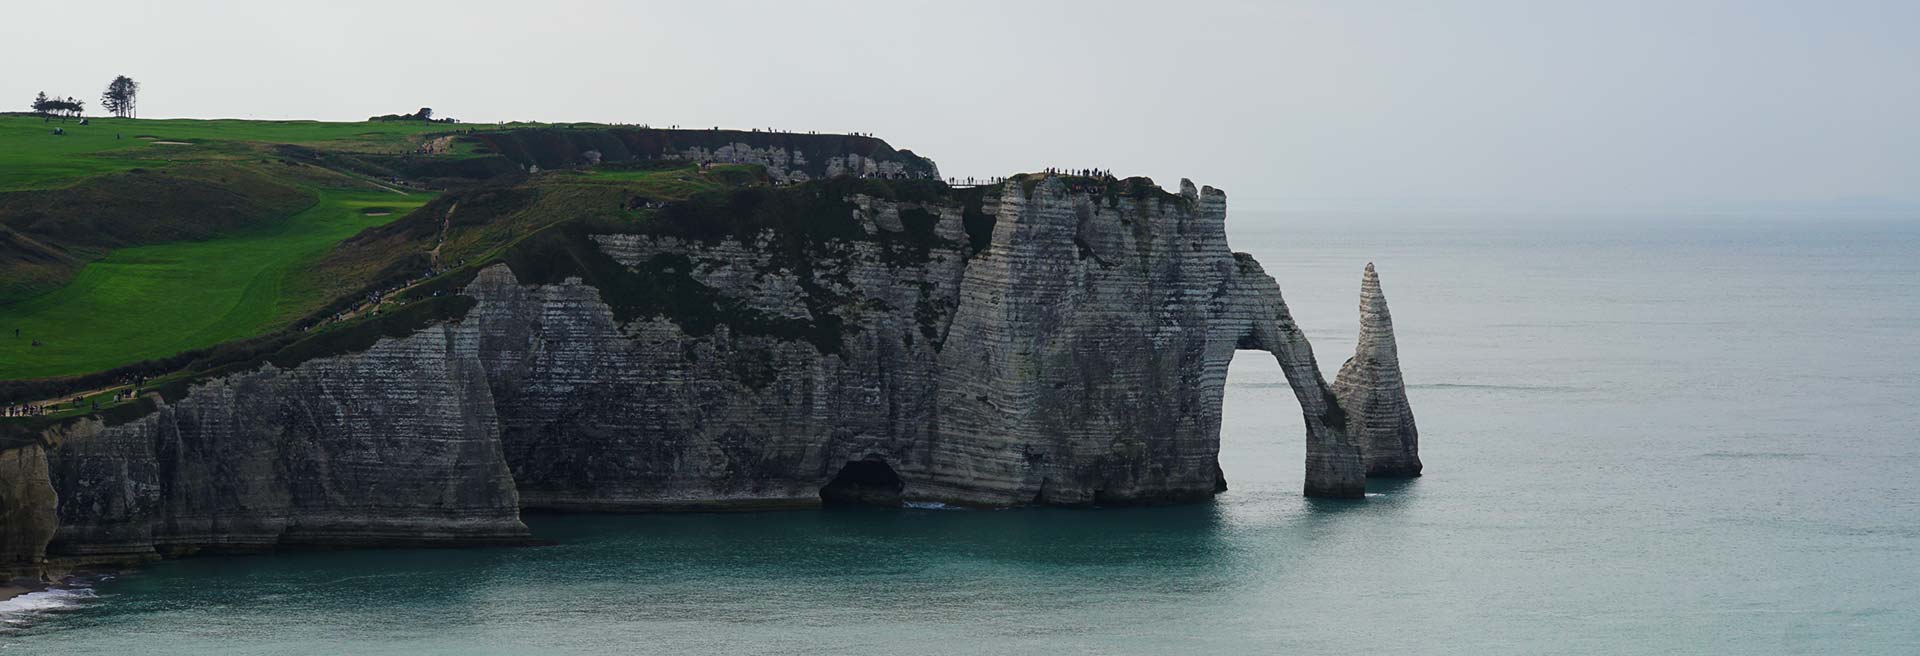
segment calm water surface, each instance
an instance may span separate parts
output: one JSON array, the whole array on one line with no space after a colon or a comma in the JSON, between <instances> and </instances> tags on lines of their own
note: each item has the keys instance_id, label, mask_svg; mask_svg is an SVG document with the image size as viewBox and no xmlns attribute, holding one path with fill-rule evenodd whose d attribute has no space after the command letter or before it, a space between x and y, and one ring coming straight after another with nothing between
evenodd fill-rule
<instances>
[{"instance_id":1,"label":"calm water surface","mask_svg":"<svg viewBox=\"0 0 1920 656\"><path fill-rule=\"evenodd\" d=\"M1395 317L1429 476L1374 488L1365 502L1318 502L1300 498L1302 433L1297 407L1270 356L1244 351L1230 373L1221 461L1233 488L1212 504L1152 509L968 511L888 510L699 515L530 517L529 525L558 546L517 549L358 552L172 560L81 590L0 602L0 652L61 654L882 653L1220 654L1366 650L1429 653L1920 653L1920 223L1857 217L1499 217L1236 213L1230 221L1234 247L1254 253L1278 279L1331 375L1353 346L1360 266L1377 261Z\"/></svg>"}]
</instances>

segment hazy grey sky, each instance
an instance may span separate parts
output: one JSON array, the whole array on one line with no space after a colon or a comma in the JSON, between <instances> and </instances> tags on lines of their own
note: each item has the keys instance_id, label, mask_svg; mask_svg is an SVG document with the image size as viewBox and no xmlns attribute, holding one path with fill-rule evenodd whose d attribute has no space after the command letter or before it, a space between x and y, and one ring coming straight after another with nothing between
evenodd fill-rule
<instances>
[{"instance_id":1,"label":"hazy grey sky","mask_svg":"<svg viewBox=\"0 0 1920 656\"><path fill-rule=\"evenodd\" d=\"M934 158L948 175L993 175L1050 166L1100 166L1173 184L1181 176L1227 189L1236 209L1271 209L1347 203L1592 208L1824 202L1855 199L1920 200L1920 2L1085 2L624 2L577 0L425 2L222 2L100 0L88 3L12 2L0 34L12 55L0 76L0 103L23 110L36 91L96 99L113 74L140 79L143 116L355 119L427 105L462 120L571 120L867 132Z\"/></svg>"}]
</instances>

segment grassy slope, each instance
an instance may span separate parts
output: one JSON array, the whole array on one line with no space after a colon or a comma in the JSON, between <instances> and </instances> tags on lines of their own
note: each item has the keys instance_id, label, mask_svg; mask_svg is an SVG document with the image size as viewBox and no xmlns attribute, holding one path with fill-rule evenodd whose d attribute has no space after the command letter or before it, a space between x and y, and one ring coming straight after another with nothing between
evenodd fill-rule
<instances>
[{"instance_id":1,"label":"grassy slope","mask_svg":"<svg viewBox=\"0 0 1920 656\"><path fill-rule=\"evenodd\" d=\"M299 282L300 274L337 242L364 229L384 223L428 201L425 195L401 196L387 192L322 189L316 205L279 224L211 240L179 242L121 249L87 266L74 281L60 290L0 309L0 379L34 378L83 373L255 335L276 328L328 302L327 297L297 291L312 288ZM361 211L367 207L393 208L392 216L368 216ZM39 348L30 345L33 338L44 342Z\"/></svg>"},{"instance_id":2,"label":"grassy slope","mask_svg":"<svg viewBox=\"0 0 1920 656\"><path fill-rule=\"evenodd\" d=\"M248 219L169 243L136 240L88 246L43 228L14 235L42 239L87 265L54 291L0 299L0 381L81 375L277 332L320 308L331 308L365 288L422 272L443 223L450 221L440 262L468 264L443 276L451 282L500 257L513 244L560 221L641 222L655 211L639 207L644 202L683 199L696 193L767 182L757 166L722 166L703 173L690 166L630 165L543 174L507 190L508 203L437 204L424 216L349 239L367 228L395 222L433 197L381 192L332 168L330 157L293 161L274 149L281 144L305 145L326 153L391 155L413 151L425 135L466 130L445 124L93 119L88 127L25 116L0 116L0 199L23 194L61 194L67 205L50 204L40 214L70 229L96 221L102 206L86 194L127 188L127 175L239 183L242 176L260 176L318 199L313 206L288 218ZM165 225L211 225L189 214L170 213ZM373 206L392 209L390 216L368 216L357 209ZM179 194L161 189L135 195L173 199ZM120 229L103 229L87 235L120 234ZM456 143L455 159L471 154ZM64 136L49 135L53 127L65 127Z\"/></svg>"},{"instance_id":3,"label":"grassy slope","mask_svg":"<svg viewBox=\"0 0 1920 656\"><path fill-rule=\"evenodd\" d=\"M11 305L0 305L0 381L81 374L263 334L281 328L378 278L395 263L426 252L437 242L446 211L436 209L361 235L365 229L385 225L430 202L431 195L315 188L320 202L280 224L201 241L186 241L119 249L86 267L74 281L60 290ZM446 262L467 261L467 273L498 259L507 247L559 220L636 221L652 211L626 208L632 197L674 201L701 192L764 182L757 166L731 165L700 173L691 165L654 170L549 172L503 193L519 200L493 208L481 199L497 192L450 195L447 205L455 208L443 253ZM369 207L390 210L390 216L367 216Z\"/></svg>"},{"instance_id":4,"label":"grassy slope","mask_svg":"<svg viewBox=\"0 0 1920 656\"><path fill-rule=\"evenodd\" d=\"M170 158L203 156L195 150L209 142L249 142L319 146L331 149L373 153L401 153L412 147L416 135L465 129L470 126L406 122L362 123L329 123L310 121L274 121L92 118L87 126L79 126L76 121L43 123L37 116L0 115L0 192L63 187L90 176L158 165ZM191 146L155 144L155 140L195 143ZM66 129L63 137L50 134L55 127Z\"/></svg>"},{"instance_id":5,"label":"grassy slope","mask_svg":"<svg viewBox=\"0 0 1920 656\"><path fill-rule=\"evenodd\" d=\"M357 181L324 171L230 160L180 162L161 167L94 176L60 189L0 192L0 276L0 306L56 290L73 280L82 266L118 248L187 240L206 239L283 220L315 203L314 185L357 185Z\"/></svg>"},{"instance_id":6,"label":"grassy slope","mask_svg":"<svg viewBox=\"0 0 1920 656\"><path fill-rule=\"evenodd\" d=\"M845 179L788 190L766 190L766 173L757 166L719 166L710 171L670 165L546 173L513 184L492 184L451 192L427 201L380 194L327 197L346 211L374 207L404 210L419 204L419 211L358 233L307 264L292 264L282 271L280 297L293 299L292 307L339 298L342 281L370 281L374 272L402 262L408 279L417 274L425 252L440 243L444 264L464 263L403 292L389 295L385 304L345 321L323 324L309 331L240 331L218 348L194 351L144 375L156 376L144 388L173 398L195 381L253 368L265 360L287 368L310 358L363 350L382 336L405 336L430 323L460 317L473 303L468 297L433 294L459 288L481 267L505 261L527 282L552 282L571 275L587 276L620 311L666 314L696 327L726 322L737 330L837 342L839 324L783 321L719 302L690 279L685 269L631 271L612 262L584 237L599 232L636 232L693 238L750 237L766 226L802 227L795 235L801 242L859 231L841 197L856 191L887 198L916 199L943 188L936 183L897 183ZM74 406L65 403L52 417L0 421L0 449L9 438L31 439L37 427L87 414L132 418L151 406L147 400L118 401L102 393ZM909 235L879 235L889 251L924 253L924 240L933 238L931 216L924 222L909 221ZM36 399L89 386L31 390L72 382L17 382L10 399ZM636 199L691 201L691 207L657 209L635 204ZM235 308L263 306L261 299L243 300L260 286L247 280ZM105 385L112 379L100 376L91 386ZM246 241L216 240L244 248ZM284 240L285 234L253 236ZM369 224L386 217L365 217Z\"/></svg>"},{"instance_id":7,"label":"grassy slope","mask_svg":"<svg viewBox=\"0 0 1920 656\"><path fill-rule=\"evenodd\" d=\"M703 172L690 165L638 170L555 171L536 175L520 184L504 188L486 187L443 196L426 212L352 238L318 264L319 280L364 280L382 266L431 249L439 240L443 226L447 229L441 254L444 267L464 261L468 270L496 261L503 250L518 240L558 222L573 221L617 224L642 220L654 210L634 209L631 204L637 197L659 202L685 199L695 194L766 182L762 169L749 165L720 165ZM456 276L461 272L451 271L445 275Z\"/></svg>"},{"instance_id":8,"label":"grassy slope","mask_svg":"<svg viewBox=\"0 0 1920 656\"><path fill-rule=\"evenodd\" d=\"M344 284L315 282L315 264L339 241L363 229L396 220L432 196L393 194L323 167L284 161L273 148L288 143L344 153L399 154L416 148L425 134L464 130L466 126L414 123L334 123L291 121L90 119L90 125L0 114L0 238L0 268L9 278L0 282L0 380L81 374L273 331L326 304ZM391 214L371 217L358 210L371 205L391 209Z\"/></svg>"}]
</instances>

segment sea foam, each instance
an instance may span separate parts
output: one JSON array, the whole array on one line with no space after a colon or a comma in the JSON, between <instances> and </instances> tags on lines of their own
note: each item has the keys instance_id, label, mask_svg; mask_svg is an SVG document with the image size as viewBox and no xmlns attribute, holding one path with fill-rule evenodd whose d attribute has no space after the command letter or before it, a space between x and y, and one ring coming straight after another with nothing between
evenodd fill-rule
<instances>
[{"instance_id":1,"label":"sea foam","mask_svg":"<svg viewBox=\"0 0 1920 656\"><path fill-rule=\"evenodd\" d=\"M53 588L28 593L0 602L0 625L16 626L28 623L36 616L78 608L97 595L91 587L73 587L71 588Z\"/></svg>"}]
</instances>

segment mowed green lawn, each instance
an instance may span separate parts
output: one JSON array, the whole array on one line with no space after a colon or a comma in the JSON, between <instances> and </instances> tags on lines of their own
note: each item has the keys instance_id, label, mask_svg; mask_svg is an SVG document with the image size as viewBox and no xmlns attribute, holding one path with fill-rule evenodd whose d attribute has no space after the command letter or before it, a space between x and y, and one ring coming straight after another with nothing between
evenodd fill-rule
<instances>
[{"instance_id":1,"label":"mowed green lawn","mask_svg":"<svg viewBox=\"0 0 1920 656\"><path fill-rule=\"evenodd\" d=\"M464 131L471 125L407 122L334 123L311 121L278 121L90 118L88 126L79 126L77 120L44 122L36 116L0 116L0 191L65 187L85 177L163 163L168 157L193 156L195 146L158 143L169 141L211 146L216 142L251 142L321 146L344 151L374 153L400 153L415 146L409 137L430 133ZM64 128L65 135L52 136L53 128Z\"/></svg>"},{"instance_id":2,"label":"mowed green lawn","mask_svg":"<svg viewBox=\"0 0 1920 656\"><path fill-rule=\"evenodd\" d=\"M388 192L320 190L316 205L274 226L207 241L173 243L120 249L86 266L71 284L57 291L0 308L0 379L26 379L86 373L260 334L290 322L331 299L301 297L289 279L339 241L366 228L392 221L431 199L427 194L400 195ZM369 216L362 211L369 207L392 208L388 216Z\"/></svg>"}]
</instances>

